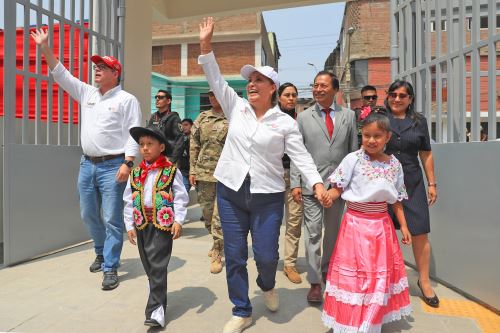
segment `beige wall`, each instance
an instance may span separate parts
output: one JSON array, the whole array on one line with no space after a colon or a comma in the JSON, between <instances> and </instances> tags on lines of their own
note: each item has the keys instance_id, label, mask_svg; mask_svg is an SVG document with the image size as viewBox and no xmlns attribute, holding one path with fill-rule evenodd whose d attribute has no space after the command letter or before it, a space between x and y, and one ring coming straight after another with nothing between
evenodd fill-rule
<instances>
[{"instance_id":1,"label":"beige wall","mask_svg":"<svg viewBox=\"0 0 500 333\"><path fill-rule=\"evenodd\" d=\"M143 116L143 125L150 116L151 112L151 96L150 92L151 88L151 71L152 63L151 59L152 41L152 0L126 0L125 24L124 61L124 89L137 97L140 103Z\"/></svg>"},{"instance_id":2,"label":"beige wall","mask_svg":"<svg viewBox=\"0 0 500 333\"><path fill-rule=\"evenodd\" d=\"M232 0L213 0L209 1L189 0L153 0L153 14L155 22L164 23L175 20L183 20L188 17L204 16L225 13L231 13L249 11L277 9L322 4L327 3L344 2L339 0L275 0L271 1L267 0L240 0L236 1Z\"/></svg>"}]
</instances>

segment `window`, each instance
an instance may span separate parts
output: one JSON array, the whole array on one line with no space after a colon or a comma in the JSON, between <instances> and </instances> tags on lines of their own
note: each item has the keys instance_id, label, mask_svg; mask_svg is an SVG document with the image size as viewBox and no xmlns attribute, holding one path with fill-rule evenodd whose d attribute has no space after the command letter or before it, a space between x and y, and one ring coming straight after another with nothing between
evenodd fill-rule
<instances>
[{"instance_id":1,"label":"window","mask_svg":"<svg viewBox=\"0 0 500 333\"><path fill-rule=\"evenodd\" d=\"M152 51L152 65L159 65L163 64L163 46L153 46Z\"/></svg>"},{"instance_id":2,"label":"window","mask_svg":"<svg viewBox=\"0 0 500 333\"><path fill-rule=\"evenodd\" d=\"M480 29L488 29L488 16L481 16L480 19ZM468 17L470 18L467 18L467 29L470 30L472 29L472 18ZM496 28L500 28L500 15L497 15L496 18Z\"/></svg>"},{"instance_id":3,"label":"window","mask_svg":"<svg viewBox=\"0 0 500 333\"><path fill-rule=\"evenodd\" d=\"M211 109L211 105L209 100L208 93L200 93L200 112L204 111L209 110Z\"/></svg>"},{"instance_id":4,"label":"window","mask_svg":"<svg viewBox=\"0 0 500 333\"><path fill-rule=\"evenodd\" d=\"M351 87L360 88L368 84L368 60L355 60L357 61L352 61L350 65L351 75Z\"/></svg>"},{"instance_id":5,"label":"window","mask_svg":"<svg viewBox=\"0 0 500 333\"><path fill-rule=\"evenodd\" d=\"M442 20L441 23L441 31L446 31L447 29L447 22L446 20ZM431 32L435 32L436 31L435 26L435 21L431 21L430 28L431 26Z\"/></svg>"},{"instance_id":6,"label":"window","mask_svg":"<svg viewBox=\"0 0 500 333\"><path fill-rule=\"evenodd\" d=\"M263 66L267 65L267 55L263 47L261 50L261 66Z\"/></svg>"}]
</instances>

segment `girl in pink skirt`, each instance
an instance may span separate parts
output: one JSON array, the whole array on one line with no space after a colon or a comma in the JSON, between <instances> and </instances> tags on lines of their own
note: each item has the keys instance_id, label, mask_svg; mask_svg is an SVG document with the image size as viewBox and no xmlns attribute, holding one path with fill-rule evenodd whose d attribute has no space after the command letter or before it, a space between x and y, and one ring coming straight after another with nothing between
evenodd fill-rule
<instances>
[{"instance_id":1,"label":"girl in pink skirt","mask_svg":"<svg viewBox=\"0 0 500 333\"><path fill-rule=\"evenodd\" d=\"M387 117L380 113L372 113L362 122L362 148L355 152L348 154L329 178L332 187L323 203L328 208L340 195L347 203L347 210L343 219L328 271L322 318L323 322L335 332L349 333L362 332L380 332L382 324L401 319L411 313L411 309L406 272L401 251L392 221L387 212L387 204L391 204L396 215L401 224L402 240L403 244L411 244L411 238L403 212L401 200L408 198L404 184L402 166L396 158L385 154L384 149L391 136L390 123Z\"/></svg>"}]
</instances>

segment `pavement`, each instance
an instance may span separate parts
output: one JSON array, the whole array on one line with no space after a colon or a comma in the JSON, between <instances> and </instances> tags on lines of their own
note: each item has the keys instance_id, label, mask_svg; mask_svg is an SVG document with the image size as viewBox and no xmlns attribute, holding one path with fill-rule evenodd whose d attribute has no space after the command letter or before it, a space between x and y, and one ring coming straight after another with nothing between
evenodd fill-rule
<instances>
[{"instance_id":1,"label":"pavement","mask_svg":"<svg viewBox=\"0 0 500 333\"><path fill-rule=\"evenodd\" d=\"M149 329L143 325L145 304L147 299L148 285L136 247L125 241L119 273L120 284L117 289L110 291L101 291L102 273L90 273L88 267L95 258L91 243L83 244L21 264L0 270L0 332L164 332L179 333L202 332L222 332L222 328L231 315L231 304L228 298L224 271L216 276L209 272L210 259L207 255L211 243L203 223L197 219L202 215L199 207L195 205L189 208L188 217L191 221L185 224L182 237L174 242L173 252L169 267L168 288L167 326L162 329ZM404 332L421 333L496 333L500 332L500 316L463 297L442 285L434 283L434 287L441 300L441 308L431 309L420 300L420 293L416 285L417 275L411 268L407 268L409 280L413 315L409 320L392 323L383 326L382 333ZM309 286L305 281L305 273L301 274L304 281L300 284L294 284L288 281L282 272L283 264L281 259L278 267L276 288L280 298L280 309L275 313L269 312L265 307L262 293L255 283L256 269L249 245L249 256L248 265L250 284L249 296L253 305L253 325L243 332L323 333L328 331L320 319L321 307L310 306L305 299ZM301 242L297 266L300 272L305 272L304 248ZM283 235L279 242L283 245Z\"/></svg>"}]
</instances>

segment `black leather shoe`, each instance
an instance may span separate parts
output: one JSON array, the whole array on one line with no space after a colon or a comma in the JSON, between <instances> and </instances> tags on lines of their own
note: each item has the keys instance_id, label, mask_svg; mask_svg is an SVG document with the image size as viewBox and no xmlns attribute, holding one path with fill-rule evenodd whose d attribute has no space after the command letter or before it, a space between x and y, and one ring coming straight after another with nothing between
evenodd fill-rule
<instances>
[{"instance_id":1,"label":"black leather shoe","mask_svg":"<svg viewBox=\"0 0 500 333\"><path fill-rule=\"evenodd\" d=\"M149 318L145 320L144 323L145 326L154 327L160 327L161 325L154 319Z\"/></svg>"},{"instance_id":2,"label":"black leather shoe","mask_svg":"<svg viewBox=\"0 0 500 333\"><path fill-rule=\"evenodd\" d=\"M107 271L109 272L104 272L102 285L102 289L105 290L111 290L116 288L119 284L118 276L116 271Z\"/></svg>"},{"instance_id":3,"label":"black leather shoe","mask_svg":"<svg viewBox=\"0 0 500 333\"><path fill-rule=\"evenodd\" d=\"M104 260L103 255L97 255L94 261L89 268L90 272L94 273L102 270L102 265L104 262Z\"/></svg>"},{"instance_id":4,"label":"black leather shoe","mask_svg":"<svg viewBox=\"0 0 500 333\"><path fill-rule=\"evenodd\" d=\"M426 297L420 285L419 280L417 282L417 286L418 286L422 294L422 298L426 304L430 306L435 308L439 307L439 299L435 293L433 297Z\"/></svg>"}]
</instances>

